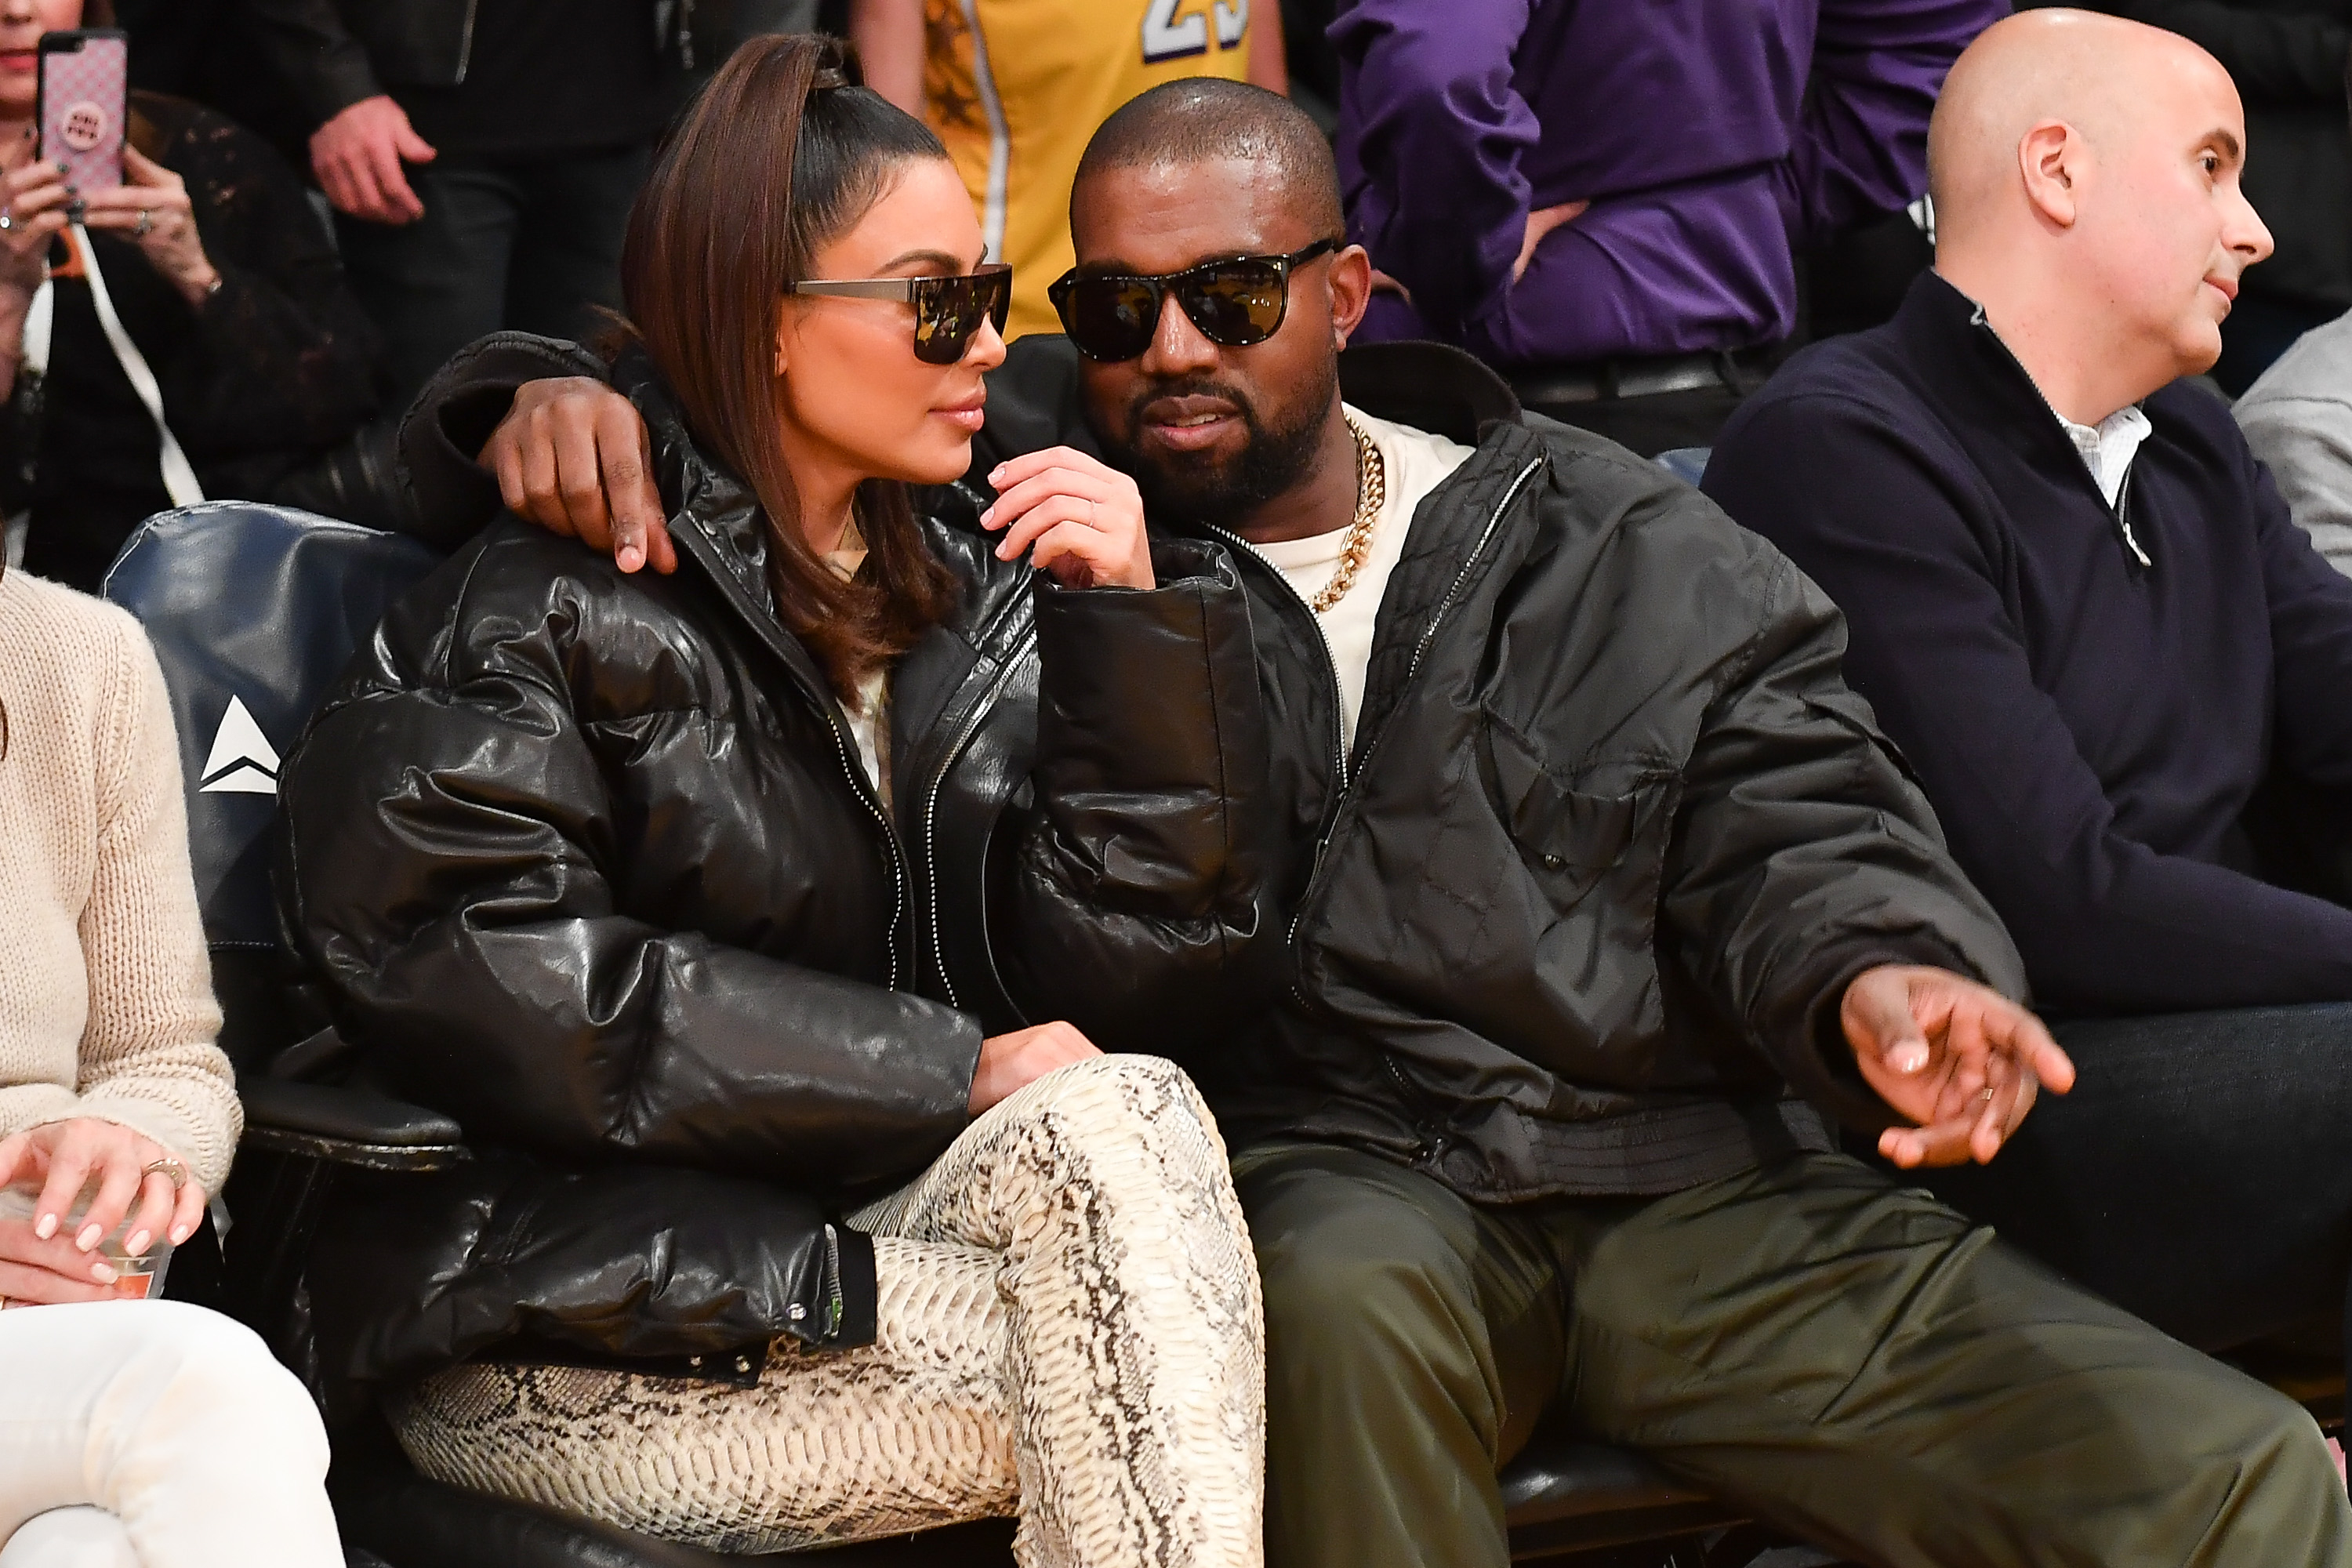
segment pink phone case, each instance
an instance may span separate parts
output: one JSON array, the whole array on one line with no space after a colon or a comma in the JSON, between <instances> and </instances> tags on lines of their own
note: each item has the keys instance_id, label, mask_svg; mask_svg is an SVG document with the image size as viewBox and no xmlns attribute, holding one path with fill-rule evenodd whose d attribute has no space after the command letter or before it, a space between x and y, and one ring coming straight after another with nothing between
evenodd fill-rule
<instances>
[{"instance_id":1,"label":"pink phone case","mask_svg":"<svg viewBox=\"0 0 2352 1568\"><path fill-rule=\"evenodd\" d=\"M81 35L81 47L72 51L45 47L39 55L39 112L41 156L63 165L65 183L84 193L123 184L122 147L125 134L128 41L120 32L94 31Z\"/></svg>"}]
</instances>

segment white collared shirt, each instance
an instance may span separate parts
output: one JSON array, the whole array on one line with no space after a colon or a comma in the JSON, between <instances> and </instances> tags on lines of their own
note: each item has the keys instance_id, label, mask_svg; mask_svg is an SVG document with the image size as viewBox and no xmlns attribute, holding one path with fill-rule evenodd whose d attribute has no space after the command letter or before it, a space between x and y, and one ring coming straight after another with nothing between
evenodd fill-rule
<instances>
[{"instance_id":1,"label":"white collared shirt","mask_svg":"<svg viewBox=\"0 0 2352 1568\"><path fill-rule=\"evenodd\" d=\"M2102 420L2096 427L2076 424L2062 415L2056 416L2111 508L2116 506L2136 452L2152 430L2152 424L2137 405L2128 405Z\"/></svg>"}]
</instances>

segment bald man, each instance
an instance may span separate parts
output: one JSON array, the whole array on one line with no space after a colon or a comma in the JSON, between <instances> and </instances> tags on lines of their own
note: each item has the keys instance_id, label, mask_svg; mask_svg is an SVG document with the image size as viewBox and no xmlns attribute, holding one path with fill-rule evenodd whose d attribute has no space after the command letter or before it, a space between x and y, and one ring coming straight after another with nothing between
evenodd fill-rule
<instances>
[{"instance_id":1,"label":"bald man","mask_svg":"<svg viewBox=\"0 0 2352 1568\"><path fill-rule=\"evenodd\" d=\"M2176 35L2078 11L2042 10L1995 26L1955 66L1930 133L1940 253L1890 324L1803 353L1724 433L1705 486L1737 519L1781 546L1848 614L1847 675L1917 771L1958 859L2017 938L2035 995L2082 1071L2075 1093L2043 1109L1994 1167L1937 1179L1940 1194L2126 1307L2194 1344L2221 1350L2285 1331L2342 1331L2352 1219L2352 584L2315 553L2220 401L2183 379L2211 365L2242 273L2269 254L2272 240L2238 186L2250 151L2233 84L2211 57Z\"/></svg>"}]
</instances>

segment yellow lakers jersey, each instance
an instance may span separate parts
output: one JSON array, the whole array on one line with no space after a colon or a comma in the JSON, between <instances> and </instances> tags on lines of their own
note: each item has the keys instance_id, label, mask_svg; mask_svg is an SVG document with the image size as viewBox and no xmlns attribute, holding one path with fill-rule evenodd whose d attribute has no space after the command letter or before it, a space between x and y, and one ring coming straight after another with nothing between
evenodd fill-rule
<instances>
[{"instance_id":1,"label":"yellow lakers jersey","mask_svg":"<svg viewBox=\"0 0 2352 1568\"><path fill-rule=\"evenodd\" d=\"M929 117L953 156L982 218L991 258L1013 264L1014 291L1007 336L1061 330L1045 294L1049 285L1073 264L1066 206L1081 153L1096 128L1122 103L1160 82L1199 75L1245 80L1251 6L1276 0L927 0L926 95Z\"/></svg>"}]
</instances>

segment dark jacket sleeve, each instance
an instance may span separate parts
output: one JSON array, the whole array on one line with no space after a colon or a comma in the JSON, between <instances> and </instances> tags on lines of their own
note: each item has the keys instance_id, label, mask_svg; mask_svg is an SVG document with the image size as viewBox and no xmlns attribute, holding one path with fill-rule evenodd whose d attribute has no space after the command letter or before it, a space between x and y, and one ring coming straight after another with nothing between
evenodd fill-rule
<instances>
[{"instance_id":1,"label":"dark jacket sleeve","mask_svg":"<svg viewBox=\"0 0 2352 1568\"><path fill-rule=\"evenodd\" d=\"M1005 939L992 943L1001 974L1028 1017L1069 1019L1105 1047L1152 1051L1181 1059L1198 1050L1219 1019L1213 1000L1236 993L1233 971L1268 963L1281 922L1261 906L1268 892L1261 793L1267 772L1265 726L1245 593L1229 558L1215 546L1162 541L1154 547L1157 589L1067 592L1041 580L1037 606L1040 670L1038 752L1026 807L1013 807L1011 828L1021 836L1015 870L999 897Z\"/></svg>"},{"instance_id":2,"label":"dark jacket sleeve","mask_svg":"<svg viewBox=\"0 0 2352 1568\"><path fill-rule=\"evenodd\" d=\"M1738 520L1776 542L1846 610L1852 638L1845 668L1917 771L1958 858L2014 934L2040 1003L2079 1012L2168 1012L2352 997L2352 912L2212 864L2161 855L2119 831L2105 795L2053 700L2034 684L2021 637L2002 605L1989 555L1927 458L1862 404L1817 396L1759 407L1714 455L1706 487ZM1841 483L1795 486L1786 478L1794 474L1838 474Z\"/></svg>"},{"instance_id":3,"label":"dark jacket sleeve","mask_svg":"<svg viewBox=\"0 0 2352 1568\"><path fill-rule=\"evenodd\" d=\"M2023 965L1997 915L1949 857L1928 804L1840 672L1846 635L1837 608L1783 557L1744 534L1755 554L1747 574L1762 585L1762 610L1686 760L1661 901L1663 931L1690 974L1738 1020L1801 1094L1850 1124L1874 1131L1896 1119L1859 1078L1837 1020L1844 992L1856 974L1882 963L1930 964L1965 974L2015 998L2024 993Z\"/></svg>"},{"instance_id":4,"label":"dark jacket sleeve","mask_svg":"<svg viewBox=\"0 0 2352 1568\"><path fill-rule=\"evenodd\" d=\"M436 549L456 550L503 513L499 483L477 463L480 450L508 412L520 387L528 381L579 375L609 382L611 370L599 357L573 342L503 331L482 338L460 352L422 387L403 416L398 435L400 481L410 501L404 529Z\"/></svg>"},{"instance_id":5,"label":"dark jacket sleeve","mask_svg":"<svg viewBox=\"0 0 2352 1568\"><path fill-rule=\"evenodd\" d=\"M215 115L201 114L173 139L163 160L187 182L203 243L223 282L194 312L194 327L181 352L157 368L173 428L195 460L260 451L320 450L347 438L375 408L378 335L349 286L336 252L289 168L260 138Z\"/></svg>"},{"instance_id":6,"label":"dark jacket sleeve","mask_svg":"<svg viewBox=\"0 0 2352 1568\"><path fill-rule=\"evenodd\" d=\"M2209 51L2227 69L2251 106L2321 102L2344 103L2347 54L2352 54L2352 8L2340 4L2298 10L2267 9L2227 0L2095 0L2091 8L2178 33Z\"/></svg>"},{"instance_id":7,"label":"dark jacket sleeve","mask_svg":"<svg viewBox=\"0 0 2352 1568\"><path fill-rule=\"evenodd\" d=\"M1808 248L1873 216L1901 209L1926 190L1927 127L1944 78L1959 54L1980 31L2010 12L2007 0L1823 0L1820 5L1811 80L1787 159L1778 173L1792 244Z\"/></svg>"},{"instance_id":8,"label":"dark jacket sleeve","mask_svg":"<svg viewBox=\"0 0 2352 1568\"><path fill-rule=\"evenodd\" d=\"M383 93L363 49L344 25L334 0L246 0L245 10L263 54L292 89L315 125L329 120L349 105ZM365 0L373 4L396 3L400 0Z\"/></svg>"},{"instance_id":9,"label":"dark jacket sleeve","mask_svg":"<svg viewBox=\"0 0 2352 1568\"><path fill-rule=\"evenodd\" d=\"M971 1019L944 1005L633 919L612 876L628 826L606 788L572 689L604 647L659 643L651 629L634 636L590 585L603 567L562 580L552 552L578 546L524 535L520 526L447 564L388 619L353 677L316 719L284 777L288 847L280 876L292 941L328 984L346 1031L364 1046L394 1091L456 1115L471 1136L582 1161L652 1160L836 1191L919 1169L963 1129L981 1034ZM500 549L531 557L506 563L502 583L545 583L539 595L467 589L482 559Z\"/></svg>"},{"instance_id":10,"label":"dark jacket sleeve","mask_svg":"<svg viewBox=\"0 0 2352 1568\"><path fill-rule=\"evenodd\" d=\"M1444 334L1453 334L1494 309L1508 288L1529 215L1532 187L1521 162L1540 138L1537 115L1513 86L1514 57L1527 26L1528 6L1482 0L1465 5L1433 5L1425 0L1358 0L1331 26L1331 43L1343 67L1343 114L1353 125L1363 183L1349 194L1349 237L1370 248L1374 263L1410 288L1415 308Z\"/></svg>"}]
</instances>

